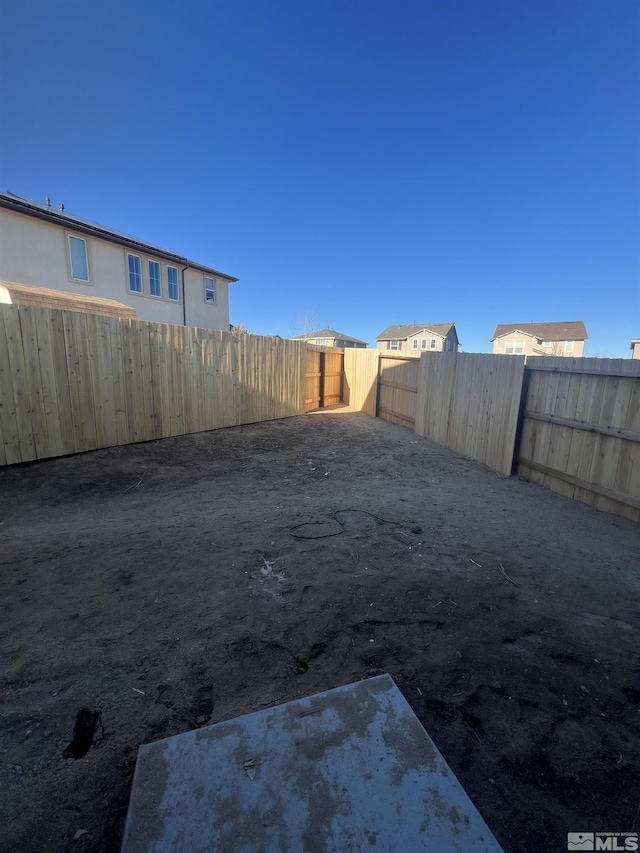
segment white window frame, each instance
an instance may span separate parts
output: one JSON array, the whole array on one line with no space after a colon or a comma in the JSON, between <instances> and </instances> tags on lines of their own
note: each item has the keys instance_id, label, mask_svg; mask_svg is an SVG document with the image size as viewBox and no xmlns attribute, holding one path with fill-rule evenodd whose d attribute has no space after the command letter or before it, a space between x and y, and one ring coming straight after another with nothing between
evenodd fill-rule
<instances>
[{"instance_id":1,"label":"white window frame","mask_svg":"<svg viewBox=\"0 0 640 853\"><path fill-rule=\"evenodd\" d=\"M431 350L435 350L436 348L436 340L435 338L431 338L430 341L430 348Z\"/></svg>"},{"instance_id":2,"label":"white window frame","mask_svg":"<svg viewBox=\"0 0 640 853\"><path fill-rule=\"evenodd\" d=\"M76 235L68 234L67 239L69 261L70 277L72 281L78 281L84 283L90 283L91 280L90 275L87 240ZM82 278L74 275L73 255L71 249L71 239L82 242L84 246L85 262L87 274L87 278Z\"/></svg>"},{"instance_id":3,"label":"white window frame","mask_svg":"<svg viewBox=\"0 0 640 853\"><path fill-rule=\"evenodd\" d=\"M129 292L140 295L143 294L144 290L141 256L128 252L126 253L127 265L127 279ZM130 266L130 257L138 260L138 273L140 280L140 288L139 290L132 287L132 278L131 280L132 272Z\"/></svg>"},{"instance_id":4,"label":"white window frame","mask_svg":"<svg viewBox=\"0 0 640 853\"><path fill-rule=\"evenodd\" d=\"M162 268L160 263L152 259L148 259L147 269L149 280L149 294L153 297L162 299ZM152 284L153 280L151 270L152 265L156 265L158 272L158 277L159 293L154 293Z\"/></svg>"},{"instance_id":5,"label":"white window frame","mask_svg":"<svg viewBox=\"0 0 640 853\"><path fill-rule=\"evenodd\" d=\"M216 304L216 280L211 276L204 276L204 297L205 303L210 304ZM208 298L208 293L212 293L213 298L211 299ZM210 288L207 284L211 282L212 286Z\"/></svg>"},{"instance_id":6,"label":"white window frame","mask_svg":"<svg viewBox=\"0 0 640 853\"><path fill-rule=\"evenodd\" d=\"M504 354L514 354L523 355L525 352L525 340L517 339L504 340Z\"/></svg>"},{"instance_id":7,"label":"white window frame","mask_svg":"<svg viewBox=\"0 0 640 853\"><path fill-rule=\"evenodd\" d=\"M541 345L546 348L548 348L552 347L552 341L543 340L542 342L541 340Z\"/></svg>"},{"instance_id":8,"label":"white window frame","mask_svg":"<svg viewBox=\"0 0 640 853\"><path fill-rule=\"evenodd\" d=\"M427 340L428 339L425 338L421 339L421 348L422 350L426 350L427 348Z\"/></svg>"},{"instance_id":9,"label":"white window frame","mask_svg":"<svg viewBox=\"0 0 640 853\"><path fill-rule=\"evenodd\" d=\"M168 300L174 302L179 303L180 301L179 272L178 268L167 264L167 296ZM170 271L175 272L175 277L176 297L171 296L171 290Z\"/></svg>"},{"instance_id":10,"label":"white window frame","mask_svg":"<svg viewBox=\"0 0 640 853\"><path fill-rule=\"evenodd\" d=\"M574 349L574 341L572 340L568 340L564 342L564 352L569 353L573 353Z\"/></svg>"},{"instance_id":11,"label":"white window frame","mask_svg":"<svg viewBox=\"0 0 640 853\"><path fill-rule=\"evenodd\" d=\"M417 338L414 338L412 341L412 349L416 350L419 346L419 342Z\"/></svg>"},{"instance_id":12,"label":"white window frame","mask_svg":"<svg viewBox=\"0 0 640 853\"><path fill-rule=\"evenodd\" d=\"M399 350L399 340L397 339L394 339L390 340L390 350L394 350L395 351Z\"/></svg>"}]
</instances>

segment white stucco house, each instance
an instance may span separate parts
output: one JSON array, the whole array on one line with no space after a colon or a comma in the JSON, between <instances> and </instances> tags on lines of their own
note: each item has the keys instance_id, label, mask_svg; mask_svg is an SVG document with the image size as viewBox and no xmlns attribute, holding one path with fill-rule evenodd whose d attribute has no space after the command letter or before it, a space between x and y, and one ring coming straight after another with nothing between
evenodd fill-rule
<instances>
[{"instance_id":1,"label":"white stucco house","mask_svg":"<svg viewBox=\"0 0 640 853\"><path fill-rule=\"evenodd\" d=\"M140 320L229 331L229 304L228 285L238 280L227 274L124 234L67 214L62 206L54 210L48 203L41 204L10 193L0 193L0 281L113 300L132 307Z\"/></svg>"}]
</instances>

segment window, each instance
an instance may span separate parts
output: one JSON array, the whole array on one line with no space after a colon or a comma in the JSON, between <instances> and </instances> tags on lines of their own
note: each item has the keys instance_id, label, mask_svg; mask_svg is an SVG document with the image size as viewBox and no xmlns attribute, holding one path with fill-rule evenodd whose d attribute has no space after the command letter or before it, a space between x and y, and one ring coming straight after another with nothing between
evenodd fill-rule
<instances>
[{"instance_id":1,"label":"window","mask_svg":"<svg viewBox=\"0 0 640 853\"><path fill-rule=\"evenodd\" d=\"M72 278L79 281L89 282L89 277L87 253L87 245L84 239L68 235L71 274Z\"/></svg>"},{"instance_id":2,"label":"window","mask_svg":"<svg viewBox=\"0 0 640 853\"><path fill-rule=\"evenodd\" d=\"M451 347L451 342L449 339L445 339L444 346L444 351L449 352Z\"/></svg>"},{"instance_id":3,"label":"window","mask_svg":"<svg viewBox=\"0 0 640 853\"><path fill-rule=\"evenodd\" d=\"M399 348L399 341L397 340L391 340L390 343L390 349L393 350L398 350Z\"/></svg>"},{"instance_id":4,"label":"window","mask_svg":"<svg viewBox=\"0 0 640 853\"><path fill-rule=\"evenodd\" d=\"M167 270L168 294L168 298L173 301L179 301L178 276L178 269L168 265Z\"/></svg>"},{"instance_id":5,"label":"window","mask_svg":"<svg viewBox=\"0 0 640 853\"><path fill-rule=\"evenodd\" d=\"M328 344L328 339L324 338L320 338L315 340L315 345L322 346L327 346Z\"/></svg>"},{"instance_id":6,"label":"window","mask_svg":"<svg viewBox=\"0 0 640 853\"><path fill-rule=\"evenodd\" d=\"M552 346L552 342L550 341L546 341L542 340L541 343L543 347L550 347Z\"/></svg>"},{"instance_id":7,"label":"window","mask_svg":"<svg viewBox=\"0 0 640 853\"><path fill-rule=\"evenodd\" d=\"M215 281L213 278L205 277L205 301L209 303L215 303Z\"/></svg>"},{"instance_id":8,"label":"window","mask_svg":"<svg viewBox=\"0 0 640 853\"><path fill-rule=\"evenodd\" d=\"M151 295L158 297L162 297L161 271L160 264L157 262L149 260L148 264L149 272L149 286Z\"/></svg>"},{"instance_id":9,"label":"window","mask_svg":"<svg viewBox=\"0 0 640 853\"><path fill-rule=\"evenodd\" d=\"M574 341L565 341L564 346L564 352L572 353L574 348Z\"/></svg>"},{"instance_id":10,"label":"window","mask_svg":"<svg viewBox=\"0 0 640 853\"><path fill-rule=\"evenodd\" d=\"M419 345L418 339L413 339L412 342L412 349L418 349L418 343Z\"/></svg>"},{"instance_id":11,"label":"window","mask_svg":"<svg viewBox=\"0 0 640 853\"><path fill-rule=\"evenodd\" d=\"M128 266L129 288L131 292L142 293L142 284L141 261L139 256L128 254Z\"/></svg>"},{"instance_id":12,"label":"window","mask_svg":"<svg viewBox=\"0 0 640 853\"><path fill-rule=\"evenodd\" d=\"M525 340L508 340L504 342L504 354L524 354L525 348Z\"/></svg>"},{"instance_id":13,"label":"window","mask_svg":"<svg viewBox=\"0 0 640 853\"><path fill-rule=\"evenodd\" d=\"M427 339L422 339L421 342L421 347L423 350L427 348Z\"/></svg>"},{"instance_id":14,"label":"window","mask_svg":"<svg viewBox=\"0 0 640 853\"><path fill-rule=\"evenodd\" d=\"M430 340L430 349L435 350L436 348L436 339L432 338Z\"/></svg>"}]
</instances>

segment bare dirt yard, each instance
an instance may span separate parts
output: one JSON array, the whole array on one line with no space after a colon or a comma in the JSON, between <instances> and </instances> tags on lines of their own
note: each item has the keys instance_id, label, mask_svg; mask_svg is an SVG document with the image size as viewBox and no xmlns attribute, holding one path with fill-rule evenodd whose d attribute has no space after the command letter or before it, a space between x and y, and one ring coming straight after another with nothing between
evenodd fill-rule
<instances>
[{"instance_id":1,"label":"bare dirt yard","mask_svg":"<svg viewBox=\"0 0 640 853\"><path fill-rule=\"evenodd\" d=\"M0 713L0 847L4 852L93 851L116 853L120 847L137 750L141 744L385 672L391 674L507 853L565 850L567 831L638 831L640 820L640 531L637 526L514 478L504 478L401 427L345 409L6 468L0 471L0 643L2 651ZM102 711L103 728L84 757L68 756L76 715L82 707Z\"/></svg>"}]
</instances>

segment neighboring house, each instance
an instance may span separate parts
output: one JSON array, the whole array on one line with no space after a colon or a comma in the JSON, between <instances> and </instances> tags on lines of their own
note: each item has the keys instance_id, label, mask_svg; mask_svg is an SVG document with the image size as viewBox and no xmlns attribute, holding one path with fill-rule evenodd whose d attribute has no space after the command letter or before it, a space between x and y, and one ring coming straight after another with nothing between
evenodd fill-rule
<instances>
[{"instance_id":1,"label":"neighboring house","mask_svg":"<svg viewBox=\"0 0 640 853\"><path fill-rule=\"evenodd\" d=\"M633 339L631 343L630 347L632 351L632 359L640 359L640 339Z\"/></svg>"},{"instance_id":2,"label":"neighboring house","mask_svg":"<svg viewBox=\"0 0 640 853\"><path fill-rule=\"evenodd\" d=\"M119 301L133 308L141 320L229 331L228 285L238 279L168 251L106 228L66 214L62 205L59 210L10 194L0 193L0 279L35 287Z\"/></svg>"},{"instance_id":3,"label":"neighboring house","mask_svg":"<svg viewBox=\"0 0 640 853\"><path fill-rule=\"evenodd\" d=\"M386 328L377 338L377 348L381 350L402 351L409 354L418 355L425 351L438 352L444 351L451 352L457 352L459 345L455 324L451 323L430 324L393 325Z\"/></svg>"},{"instance_id":4,"label":"neighboring house","mask_svg":"<svg viewBox=\"0 0 640 853\"><path fill-rule=\"evenodd\" d=\"M498 324L491 340L494 354L514 354L574 357L583 357L585 341L588 337L584 323L579 321L513 324Z\"/></svg>"},{"instance_id":5,"label":"neighboring house","mask_svg":"<svg viewBox=\"0 0 640 853\"><path fill-rule=\"evenodd\" d=\"M138 319L136 312L133 308L113 300L92 296L84 296L51 289L18 284L11 282L0 281L0 304L10 304L60 310L111 317L121 319Z\"/></svg>"},{"instance_id":6,"label":"neighboring house","mask_svg":"<svg viewBox=\"0 0 640 853\"><path fill-rule=\"evenodd\" d=\"M325 346L343 348L366 348L368 343L330 329L323 329L301 335L295 336L293 340L303 340L308 343L320 346Z\"/></svg>"}]
</instances>

